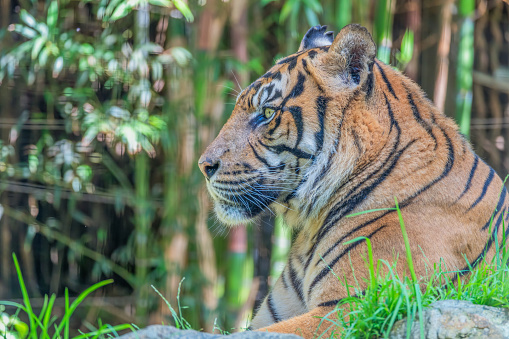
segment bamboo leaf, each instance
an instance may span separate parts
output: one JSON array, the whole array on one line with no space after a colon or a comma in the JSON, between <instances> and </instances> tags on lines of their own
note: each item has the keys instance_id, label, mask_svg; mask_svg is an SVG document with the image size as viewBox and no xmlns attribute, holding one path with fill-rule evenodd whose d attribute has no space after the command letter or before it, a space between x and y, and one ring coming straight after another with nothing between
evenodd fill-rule
<instances>
[{"instance_id":1,"label":"bamboo leaf","mask_svg":"<svg viewBox=\"0 0 509 339\"><path fill-rule=\"evenodd\" d=\"M181 0L172 0L175 6L182 14L186 19L188 22L192 22L194 21L194 17L191 11L185 2Z\"/></svg>"},{"instance_id":2,"label":"bamboo leaf","mask_svg":"<svg viewBox=\"0 0 509 339\"><path fill-rule=\"evenodd\" d=\"M32 39L38 35L36 31L31 28L28 27L20 24L16 24L14 27L14 31L20 34L29 39Z\"/></svg>"},{"instance_id":3,"label":"bamboo leaf","mask_svg":"<svg viewBox=\"0 0 509 339\"><path fill-rule=\"evenodd\" d=\"M47 19L47 24L48 28L53 29L55 28L58 18L58 1L54 0L50 3L48 10Z\"/></svg>"},{"instance_id":4,"label":"bamboo leaf","mask_svg":"<svg viewBox=\"0 0 509 339\"><path fill-rule=\"evenodd\" d=\"M24 9L23 8L20 12L20 18L24 23L33 28L35 28L37 22L34 17L30 14Z\"/></svg>"},{"instance_id":5,"label":"bamboo leaf","mask_svg":"<svg viewBox=\"0 0 509 339\"><path fill-rule=\"evenodd\" d=\"M43 45L46 41L47 40L42 37L39 37L34 40L34 41L31 53L31 56L32 60L38 59L37 58L38 56L43 46Z\"/></svg>"},{"instance_id":6,"label":"bamboo leaf","mask_svg":"<svg viewBox=\"0 0 509 339\"><path fill-rule=\"evenodd\" d=\"M127 3L128 2L123 2L117 7L116 7L112 14L110 18L111 21L115 21L120 19L124 17L128 14L129 14L132 9Z\"/></svg>"}]
</instances>

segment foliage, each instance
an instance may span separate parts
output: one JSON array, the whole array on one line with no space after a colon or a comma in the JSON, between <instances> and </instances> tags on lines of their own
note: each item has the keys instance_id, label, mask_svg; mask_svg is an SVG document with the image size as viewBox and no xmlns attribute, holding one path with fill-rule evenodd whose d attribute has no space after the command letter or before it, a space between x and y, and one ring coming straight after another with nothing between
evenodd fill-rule
<instances>
[{"instance_id":1,"label":"foliage","mask_svg":"<svg viewBox=\"0 0 509 339\"><path fill-rule=\"evenodd\" d=\"M36 314L30 302L30 298L25 284L17 258L13 253L13 259L18 277L20 287L23 297L24 304L7 301L0 301L0 305L15 307L17 311L15 316L9 318L4 315L1 317L8 320L8 326L13 326L17 335L8 327L9 333L13 338L28 338L35 339L46 338L50 339L63 338L69 339L71 332L70 321L71 317L78 307L86 297L101 287L112 283L112 280L104 281L96 284L87 289L83 292L70 304L67 288L65 294L65 306L62 318L59 323L58 317L53 314L56 295L44 296L44 304L39 315ZM82 333L73 339L90 338L105 338L105 335L110 333L117 334L117 331L129 329L135 330L130 324L116 326L102 325L95 331L88 333ZM24 312L28 316L29 326L20 321L17 315L20 310Z\"/></svg>"}]
</instances>

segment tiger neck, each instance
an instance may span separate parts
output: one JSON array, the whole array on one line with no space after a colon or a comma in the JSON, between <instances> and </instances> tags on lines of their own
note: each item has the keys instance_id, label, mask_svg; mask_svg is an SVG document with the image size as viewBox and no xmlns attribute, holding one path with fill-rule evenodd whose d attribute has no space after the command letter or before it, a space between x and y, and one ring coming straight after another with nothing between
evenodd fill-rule
<instances>
[{"instance_id":1,"label":"tiger neck","mask_svg":"<svg viewBox=\"0 0 509 339\"><path fill-rule=\"evenodd\" d=\"M343 220L345 216L356 212L379 208L393 207L394 197L398 192L396 187L394 192L381 192L376 190L382 184L376 180L390 174L389 168L398 161L393 154L403 153L405 145L412 148L422 140L416 141L411 126L416 122L409 119L412 109L405 97L407 93L436 119L434 115L440 116L436 108L410 80L385 65L383 70L401 81L401 88L397 88L401 98L397 98L388 90L380 73L375 72L375 81L377 85L370 101L343 112L344 119L337 149L333 148L334 140L329 141L329 152L322 152L316 160L314 166L308 174L306 183L300 188L296 197L289 202L287 209L281 209L285 222L293 229L306 229L312 237L332 214L339 214L338 220ZM399 159L398 167L408 162L416 159ZM429 157L434 156L429 150L424 156ZM324 170L328 172L326 176L320 177ZM332 156L334 160L331 164L327 162Z\"/></svg>"}]
</instances>

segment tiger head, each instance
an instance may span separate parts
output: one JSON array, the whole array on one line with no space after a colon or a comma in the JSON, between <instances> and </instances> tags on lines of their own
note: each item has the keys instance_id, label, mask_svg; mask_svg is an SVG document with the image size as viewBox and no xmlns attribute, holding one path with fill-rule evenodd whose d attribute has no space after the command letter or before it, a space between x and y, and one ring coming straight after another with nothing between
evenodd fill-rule
<instances>
[{"instance_id":1,"label":"tiger head","mask_svg":"<svg viewBox=\"0 0 509 339\"><path fill-rule=\"evenodd\" d=\"M309 216L325 206L330 195L329 189L339 181L345 180L355 167L357 159L351 155L349 149L355 148L355 136L344 137L339 135L345 111L367 111L367 102L373 90L372 68L375 60L376 46L366 28L353 24L342 29L334 40L332 32L325 32L326 26L317 26L310 29L303 38L298 52L280 60L265 74L240 93L233 112L215 140L209 145L199 160L199 166L206 179L207 187L215 203L215 211L220 220L229 226L248 222L267 210ZM339 139L350 140L349 147L339 147Z\"/></svg>"}]
</instances>

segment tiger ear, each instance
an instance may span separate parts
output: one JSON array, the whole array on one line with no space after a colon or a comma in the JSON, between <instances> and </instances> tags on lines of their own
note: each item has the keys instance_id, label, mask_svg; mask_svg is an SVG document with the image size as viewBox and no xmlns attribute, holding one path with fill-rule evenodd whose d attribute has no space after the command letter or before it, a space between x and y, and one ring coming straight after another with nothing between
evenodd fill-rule
<instances>
[{"instance_id":1,"label":"tiger ear","mask_svg":"<svg viewBox=\"0 0 509 339\"><path fill-rule=\"evenodd\" d=\"M318 25L310 28L304 36L299 47L298 52L309 49L313 48L326 46L331 45L334 39L334 32L330 31L326 31L327 27L326 25L322 26Z\"/></svg>"},{"instance_id":2,"label":"tiger ear","mask_svg":"<svg viewBox=\"0 0 509 339\"><path fill-rule=\"evenodd\" d=\"M329 78L338 85L345 85L351 88L364 85L372 69L376 53L376 47L371 35L366 28L357 24L351 24L344 27L337 35L329 49L328 53L322 60L322 65L325 76ZM337 83L339 80L341 84Z\"/></svg>"}]
</instances>

